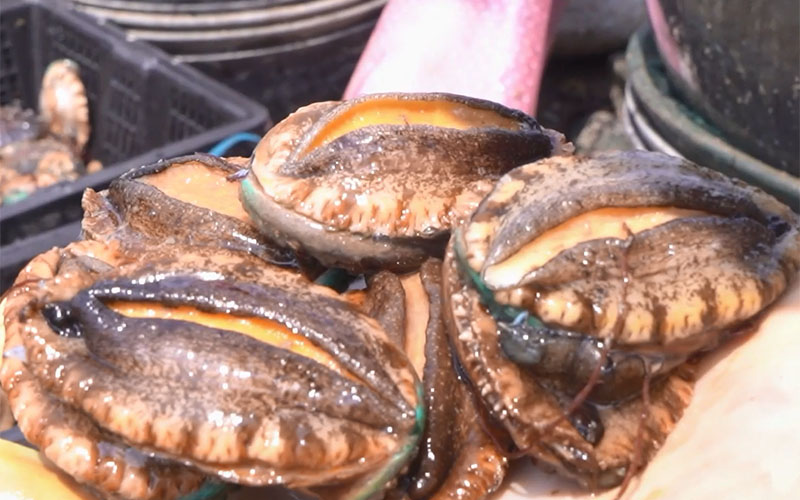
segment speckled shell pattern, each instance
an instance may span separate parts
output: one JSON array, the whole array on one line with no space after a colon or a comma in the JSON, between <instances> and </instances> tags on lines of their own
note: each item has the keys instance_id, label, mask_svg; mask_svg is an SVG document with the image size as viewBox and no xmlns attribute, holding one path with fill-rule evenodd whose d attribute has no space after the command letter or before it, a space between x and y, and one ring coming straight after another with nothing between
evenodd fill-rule
<instances>
[{"instance_id":1,"label":"speckled shell pattern","mask_svg":"<svg viewBox=\"0 0 800 500\"><path fill-rule=\"evenodd\" d=\"M589 443L563 414L571 399L543 380L536 377L528 370L512 362L501 349L496 321L483 305L480 297L462 273L450 245L444 261L444 295L447 299L445 314L451 343L467 377L489 413L509 434L516 447L564 476L572 478L590 489L614 487L621 482L634 461L635 448L641 444L642 458L646 461L652 457L676 424L691 397L693 374L691 366L683 365L652 385L650 396L651 405L645 406L641 398L632 398L617 404L598 407L596 412L605 432L596 444Z\"/></svg>"},{"instance_id":2,"label":"speckled shell pattern","mask_svg":"<svg viewBox=\"0 0 800 500\"><path fill-rule=\"evenodd\" d=\"M52 61L48 66L43 77L39 99L39 110L43 121L49 133L70 145L75 153L82 152L89 140L91 129L88 97L83 83L80 77L80 68L76 62L65 59Z\"/></svg>"},{"instance_id":3,"label":"speckled shell pattern","mask_svg":"<svg viewBox=\"0 0 800 500\"><path fill-rule=\"evenodd\" d=\"M508 468L508 459L481 426L480 408L467 383L459 377L444 321L444 302L442 298L442 262L437 259L429 259L422 264L418 273L424 292L428 315L423 339L416 339L424 343L424 363L421 374L427 411L426 424L417 458L410 468L407 476L401 483L408 490L398 489L397 497L406 496L413 500L481 500L499 488ZM387 271L383 271L370 278L364 309L377 319L398 345L408 345L410 335L406 309L414 306L405 292L399 276Z\"/></svg>"},{"instance_id":4,"label":"speckled shell pattern","mask_svg":"<svg viewBox=\"0 0 800 500\"><path fill-rule=\"evenodd\" d=\"M5 318L6 338L0 370L0 385L7 395L13 415L25 438L55 465L103 497L134 499L177 499L199 488L205 480L205 475L194 469L148 457L132 448L118 437L106 431L82 411L57 397L48 390L31 365L26 345L33 338L39 339L42 332L48 339L53 335L40 319L30 323L31 309L47 300L66 299L71 287L88 286L97 274L93 269L101 268L107 271L117 257L104 246L95 242L81 242L62 250L54 249L38 256L21 272L14 286L5 296ZM57 286L69 278L71 286L65 289Z\"/></svg>"},{"instance_id":5,"label":"speckled shell pattern","mask_svg":"<svg viewBox=\"0 0 800 500\"><path fill-rule=\"evenodd\" d=\"M378 323L354 310L329 289L312 285L297 273L264 264L260 259L239 252L203 247L181 247L144 251L132 262L117 261L98 264L92 255L109 252L98 242L80 242L80 247L42 256L51 262L49 275L38 275L39 262L32 263L30 283L19 283L5 320L24 363L4 364L2 382L23 432L62 468L96 489L133 498L175 498L208 475L243 484L285 484L300 487L371 475L393 461L401 465L412 456L418 434L419 383L406 357L387 340ZM184 321L123 317L104 304L120 300L193 307L210 313L270 319L286 326L338 361L349 376L335 372L308 358L233 332ZM65 420L63 433L82 436L98 460L75 473L76 451L58 449L49 454L40 433L55 433L54 426L37 423L35 413L45 403L82 422L76 430ZM144 460L143 474L165 479L146 483L131 493L103 476L105 442L120 448L120 456L152 453L157 458Z\"/></svg>"},{"instance_id":6,"label":"speckled shell pattern","mask_svg":"<svg viewBox=\"0 0 800 500\"><path fill-rule=\"evenodd\" d=\"M735 332L767 308L797 276L800 265L800 220L794 212L761 190L681 159L649 152L626 152L584 157L552 157L514 169L502 177L465 225L459 228L449 244L444 265L444 283L451 340L465 371L494 417L509 431L517 447L590 487L610 487L622 481L639 450L644 464L651 458L679 419L692 394L693 365L681 362L693 353L717 346L726 333ZM489 306L526 312L544 323L544 328L591 340L609 342L611 353L635 357L638 348L642 360L660 352L674 356L668 364L651 370L649 405L645 405L640 387L633 395L599 405L586 403L604 431L594 445L576 430L574 415L563 415L578 388L564 394L565 383L573 374L545 377L512 362L499 341L501 329ZM697 210L621 239L607 238L588 240L560 251L541 265L514 264L513 270L491 275L488 270L516 255L539 236L576 216L611 207L668 207ZM548 308L569 303L581 314L553 314ZM474 275L485 289L477 290ZM487 303L487 290L495 305Z\"/></svg>"},{"instance_id":7,"label":"speckled shell pattern","mask_svg":"<svg viewBox=\"0 0 800 500\"><path fill-rule=\"evenodd\" d=\"M675 219L632 236L629 240L609 239L588 241L560 253L542 266L516 276L516 282L487 284L498 292L498 299L528 308L544 320L575 331L612 339L618 344L686 345L689 350L715 343L718 332L735 327L763 310L783 292L800 268L800 219L791 209L759 189L681 159L650 152L626 152L587 158L554 157L516 169L501 179L475 212L463 236L472 266L485 276L488 269L512 255L544 232L580 214L607 207L674 207L701 211L705 214ZM576 303L575 310L565 318L548 310L550 303Z\"/></svg>"},{"instance_id":8,"label":"speckled shell pattern","mask_svg":"<svg viewBox=\"0 0 800 500\"><path fill-rule=\"evenodd\" d=\"M156 187L140 181L148 176L176 167L193 164L199 164L217 172L220 177L234 175L242 167L223 159L205 154L197 154L161 161L133 169L113 181L107 191L99 193L89 189L84 193L83 202L84 215L82 226L85 237L101 241L116 240L133 247L145 245L149 247L168 246L177 243L240 250L256 256L268 263L289 267L296 267L294 255L288 250L270 243L249 223L207 208L196 206L171 197ZM234 198L227 203L238 204L238 199Z\"/></svg>"},{"instance_id":9,"label":"speckled shell pattern","mask_svg":"<svg viewBox=\"0 0 800 500\"><path fill-rule=\"evenodd\" d=\"M405 271L415 268L429 256L441 256L451 226L472 210L499 176L516 166L563 150L563 137L540 126L528 115L487 101L446 94L376 94L344 102L319 103L300 110L276 126L259 144L251 160L251 173L242 183L242 200L250 215L268 237L305 251L326 265L344 267L355 271L387 269ZM464 129L412 123L403 125L377 124L355 129L316 147L311 147L330 123L362 104L388 99L394 103L439 102L490 113L514 124L514 130L493 125L479 125Z\"/></svg>"},{"instance_id":10,"label":"speckled shell pattern","mask_svg":"<svg viewBox=\"0 0 800 500\"><path fill-rule=\"evenodd\" d=\"M375 94L344 102L319 102L300 109L266 133L249 159L222 159L199 153L139 167L113 181L107 190L83 193L82 240L35 257L2 298L6 338L0 354L0 384L22 433L43 455L99 497L134 500L178 500L218 481L251 486L281 485L328 500L481 500L501 486L512 454L524 455L593 491L618 486L653 458L691 401L696 365L691 361L755 322L798 276L800 268L800 215L761 190L682 159L640 151L574 157L562 134L542 128L531 116L487 101L449 94ZM366 275L341 294L308 278L326 266ZM643 210L661 222L634 232L618 219ZM189 166L201 169L192 182L221 191L211 200L185 188ZM613 221L578 233L570 223L600 212ZM559 230L570 235L548 257L535 246ZM77 146L89 132L77 125L61 127Z\"/></svg>"}]
</instances>

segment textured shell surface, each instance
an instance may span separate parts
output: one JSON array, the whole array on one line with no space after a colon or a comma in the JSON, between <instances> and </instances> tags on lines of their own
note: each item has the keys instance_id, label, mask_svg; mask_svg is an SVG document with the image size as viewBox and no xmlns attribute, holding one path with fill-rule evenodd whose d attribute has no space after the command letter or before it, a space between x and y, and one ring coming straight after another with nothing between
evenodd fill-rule
<instances>
[{"instance_id":1,"label":"textured shell surface","mask_svg":"<svg viewBox=\"0 0 800 500\"><path fill-rule=\"evenodd\" d=\"M85 87L80 77L80 70L78 64L68 59L62 59L51 62L45 71L42 82L39 99L39 112L43 123L49 133L70 145L76 153L81 152L89 141L91 129L89 109L89 103Z\"/></svg>"},{"instance_id":2,"label":"textured shell surface","mask_svg":"<svg viewBox=\"0 0 800 500\"><path fill-rule=\"evenodd\" d=\"M471 212L501 174L516 166L564 150L563 136L542 128L534 119L518 111L477 99L447 94L376 94L342 102L317 103L301 109L273 128L258 145L252 157L250 174L242 183L242 201L253 219L268 237L302 249L329 266L341 266L355 271L387 269L406 271L417 267L429 256L440 256L451 227Z\"/></svg>"},{"instance_id":3,"label":"textured shell surface","mask_svg":"<svg viewBox=\"0 0 800 500\"><path fill-rule=\"evenodd\" d=\"M693 370L686 360L692 355L714 347L758 319L795 279L800 268L800 225L797 213L758 189L683 160L653 153L627 152L585 157L551 157L515 169L502 177L465 224L454 232L445 260L445 282L452 341L467 374L495 418L503 424L519 448L584 484L606 487L620 483L634 464L634 448L647 462L674 427L691 399Z\"/></svg>"},{"instance_id":4,"label":"textured shell surface","mask_svg":"<svg viewBox=\"0 0 800 500\"><path fill-rule=\"evenodd\" d=\"M39 257L10 296L4 324L11 335L4 349L24 348L25 365L6 359L0 378L24 435L60 467L93 489L130 498L176 498L196 487L208 475L229 482L254 485L287 484L299 488L351 480L342 498L365 498L397 474L414 452L424 416L418 379L406 357L388 341L379 324L355 310L329 289L313 285L298 273L269 265L247 253L210 247L170 246L132 254L98 241L86 241ZM118 456L117 467L128 472L129 481L110 480L105 463L80 463L79 454ZM69 439L73 447L51 447L52 439ZM64 417L43 423L42 412L56 412Z\"/></svg>"}]
</instances>

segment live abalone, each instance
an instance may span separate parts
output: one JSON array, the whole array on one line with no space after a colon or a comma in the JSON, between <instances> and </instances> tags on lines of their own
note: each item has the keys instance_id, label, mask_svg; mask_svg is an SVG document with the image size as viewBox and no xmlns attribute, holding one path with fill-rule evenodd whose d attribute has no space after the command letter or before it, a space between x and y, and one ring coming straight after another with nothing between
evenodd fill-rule
<instances>
[{"instance_id":1,"label":"live abalone","mask_svg":"<svg viewBox=\"0 0 800 500\"><path fill-rule=\"evenodd\" d=\"M0 204L16 202L28 196L38 189L62 182L73 181L86 172L93 172L101 167L96 160L84 165L84 153L91 133L88 98L76 63L70 60L63 59L51 62L45 71L40 91L38 115L14 102L0 109Z\"/></svg>"},{"instance_id":2,"label":"live abalone","mask_svg":"<svg viewBox=\"0 0 800 500\"><path fill-rule=\"evenodd\" d=\"M100 193L87 188L82 203L85 214L82 224L85 238L103 241L117 241L131 253L140 247L153 248L160 247L167 248L177 243L239 250L258 257L266 262L287 267L296 267L295 257L291 252L273 244L257 232L252 221L238 200L239 183L226 180L241 168L243 159L221 159L204 153L160 161L133 169L112 182L108 190Z\"/></svg>"},{"instance_id":3,"label":"live abalone","mask_svg":"<svg viewBox=\"0 0 800 500\"><path fill-rule=\"evenodd\" d=\"M728 334L738 332L781 294L800 268L800 236L798 218L790 209L759 190L688 162L655 153L633 152L592 157L551 158L518 168L505 175L451 241L445 261L445 280L452 341L466 371L495 418L504 424L518 448L589 486L612 487L654 455L690 400L692 368L684 362L692 355L715 346Z\"/></svg>"},{"instance_id":4,"label":"live abalone","mask_svg":"<svg viewBox=\"0 0 800 500\"><path fill-rule=\"evenodd\" d=\"M317 258L326 266L339 266L355 271L412 270L429 256L441 256L452 226L472 210L498 177L517 165L568 150L560 134L544 129L526 114L483 100L445 94L376 94L344 102L317 103L301 109L271 130L256 148L250 162L249 175L242 182L243 205L267 237Z\"/></svg>"},{"instance_id":5,"label":"live abalone","mask_svg":"<svg viewBox=\"0 0 800 500\"><path fill-rule=\"evenodd\" d=\"M424 420L420 384L409 361L388 339L377 322L358 312L329 289L313 285L297 273L264 264L262 260L242 252L206 247L173 246L168 249L144 250L134 258L114 252L101 242L81 242L62 251L54 250L33 262L26 278L35 278L36 284L22 282L10 293L5 315L9 337L5 349L17 355L5 361L0 372L13 412L27 438L63 469L98 492L130 498L175 498L196 489L207 475L239 484L285 484L296 488L336 485L339 498L370 498L387 487L413 456Z\"/></svg>"},{"instance_id":6,"label":"live abalone","mask_svg":"<svg viewBox=\"0 0 800 500\"><path fill-rule=\"evenodd\" d=\"M270 131L249 160L193 155L135 169L101 192L86 191L83 241L40 255L25 269L5 298L6 341L0 378L22 432L48 459L99 495L123 498L173 498L226 484L281 485L328 499L483 499L500 486L512 456L529 455L594 491L620 484L651 460L690 402L695 368L691 360L756 321L797 276L800 260L799 216L761 191L682 160L641 152L572 158L561 137L522 114L468 97L417 94L372 96L345 103L321 103L303 109ZM320 269L311 260L365 274L341 294L311 282Z\"/></svg>"}]
</instances>

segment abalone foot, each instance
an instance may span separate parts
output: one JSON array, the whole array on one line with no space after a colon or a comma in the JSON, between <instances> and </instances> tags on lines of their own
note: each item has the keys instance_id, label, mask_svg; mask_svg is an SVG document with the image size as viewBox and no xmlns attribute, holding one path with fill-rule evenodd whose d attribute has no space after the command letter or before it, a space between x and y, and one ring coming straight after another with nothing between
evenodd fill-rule
<instances>
[{"instance_id":1,"label":"abalone foot","mask_svg":"<svg viewBox=\"0 0 800 500\"><path fill-rule=\"evenodd\" d=\"M255 256L270 264L293 268L298 266L293 252L285 247L272 244L260 235L240 204L238 197L239 182L228 180L231 175L239 171L244 160L235 158L220 158L205 154L197 154L160 161L133 169L112 182L108 190L98 193L91 189L85 191L82 201L83 214L82 227L84 238L101 241L116 240L130 252L136 253L159 247L168 248L176 244L229 249L245 252Z\"/></svg>"},{"instance_id":2,"label":"abalone foot","mask_svg":"<svg viewBox=\"0 0 800 500\"><path fill-rule=\"evenodd\" d=\"M134 256L115 245L84 241L39 256L25 269L8 295L9 306L3 321L10 335L5 358L11 358L3 366L3 384L23 434L60 468L90 487L124 498L153 500L178 498L211 476L220 481L252 485L283 484L301 488L362 478L342 498L353 499L380 493L410 460L422 430L421 388L406 357L389 343L376 322L359 313L330 289L314 285L296 272L269 265L247 253L204 246L176 245L144 251ZM62 449L76 444L83 448L66 454L53 447L54 438ZM127 468L138 467L115 483L109 474L125 473ZM145 484L128 484L138 476Z\"/></svg>"},{"instance_id":3,"label":"abalone foot","mask_svg":"<svg viewBox=\"0 0 800 500\"><path fill-rule=\"evenodd\" d=\"M634 461L643 466L652 457L680 417L692 395L693 368L687 364L681 365L662 380L653 382L649 396L649 406L638 398L612 405L597 406L597 413L604 430L602 437L596 444L590 443L563 413L571 400L508 359L497 341L497 329L494 319L480 302L479 294L464 281L450 246L444 262L444 296L449 299L448 316L450 338L468 378L482 398L492 417L502 424L519 450L523 450L540 462L590 489L606 489L619 484Z\"/></svg>"},{"instance_id":4,"label":"abalone foot","mask_svg":"<svg viewBox=\"0 0 800 500\"><path fill-rule=\"evenodd\" d=\"M31 304L47 300L62 261L73 251L77 253L94 252L98 257L107 253L101 245L83 242L63 250L52 250L35 258L19 276L14 287L6 294L3 320L6 325L6 339L0 371L0 383L8 396L10 407L26 440L40 450L46 458L92 491L105 497L117 497L136 500L168 500L177 499L198 489L206 480L206 476L193 468L148 457L132 449L118 437L99 428L83 413L70 407L46 392L28 367L23 341L24 328L20 323L8 320L18 317Z\"/></svg>"}]
</instances>

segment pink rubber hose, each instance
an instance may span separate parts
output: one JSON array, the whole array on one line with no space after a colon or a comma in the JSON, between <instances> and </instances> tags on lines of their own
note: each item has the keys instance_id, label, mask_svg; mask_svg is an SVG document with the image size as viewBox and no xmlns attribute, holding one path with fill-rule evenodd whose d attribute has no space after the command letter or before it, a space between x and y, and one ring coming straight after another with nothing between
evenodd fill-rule
<instances>
[{"instance_id":1,"label":"pink rubber hose","mask_svg":"<svg viewBox=\"0 0 800 500\"><path fill-rule=\"evenodd\" d=\"M563 0L390 0L384 9L345 92L345 99L371 93L396 91L409 92L452 92L491 100L534 114L536 110L541 77L558 15L563 7Z\"/></svg>"}]
</instances>

